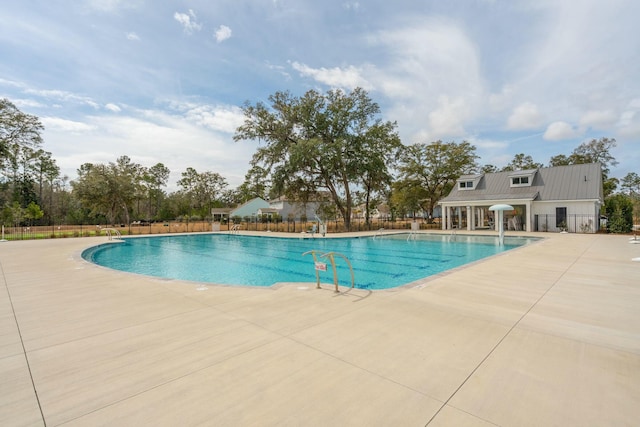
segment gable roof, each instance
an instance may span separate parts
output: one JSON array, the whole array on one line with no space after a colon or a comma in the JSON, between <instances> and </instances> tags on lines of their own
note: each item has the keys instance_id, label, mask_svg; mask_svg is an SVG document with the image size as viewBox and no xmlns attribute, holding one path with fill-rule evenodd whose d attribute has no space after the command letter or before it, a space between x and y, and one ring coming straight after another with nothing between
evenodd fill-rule
<instances>
[{"instance_id":1,"label":"gable roof","mask_svg":"<svg viewBox=\"0 0 640 427\"><path fill-rule=\"evenodd\" d=\"M486 174L481 177L473 190L462 190L456 185L448 195L440 203L471 201L494 200L528 200L543 201L566 200L602 200L602 172L600 163L591 163L535 169L531 170L502 172ZM529 176L533 178L530 186L511 187L511 178L515 176ZM459 179L464 179L467 175Z\"/></svg>"},{"instance_id":2,"label":"gable roof","mask_svg":"<svg viewBox=\"0 0 640 427\"><path fill-rule=\"evenodd\" d=\"M249 201L234 209L230 212L230 216L240 216L242 217L257 213L258 209L263 208L269 208L269 204L264 200L258 197L257 197Z\"/></svg>"}]
</instances>

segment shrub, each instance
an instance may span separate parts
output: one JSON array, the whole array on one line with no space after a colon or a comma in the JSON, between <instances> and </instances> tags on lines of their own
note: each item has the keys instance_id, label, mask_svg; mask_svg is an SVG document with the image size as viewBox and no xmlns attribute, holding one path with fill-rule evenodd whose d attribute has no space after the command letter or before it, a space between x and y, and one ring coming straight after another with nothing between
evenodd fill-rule
<instances>
[{"instance_id":1,"label":"shrub","mask_svg":"<svg viewBox=\"0 0 640 427\"><path fill-rule=\"evenodd\" d=\"M617 194L610 197L605 201L605 210L608 217L607 227L610 233L629 233L633 227L633 202L628 196L621 194Z\"/></svg>"}]
</instances>

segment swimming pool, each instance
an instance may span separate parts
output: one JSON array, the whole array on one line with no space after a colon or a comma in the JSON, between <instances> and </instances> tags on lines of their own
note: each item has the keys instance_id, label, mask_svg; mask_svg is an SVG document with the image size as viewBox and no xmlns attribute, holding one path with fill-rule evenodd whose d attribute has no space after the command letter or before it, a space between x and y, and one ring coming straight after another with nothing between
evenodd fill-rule
<instances>
[{"instance_id":1,"label":"swimming pool","mask_svg":"<svg viewBox=\"0 0 640 427\"><path fill-rule=\"evenodd\" d=\"M281 282L316 282L313 257L301 255L309 250L317 250L319 254L332 251L343 254L350 260L353 268L356 288L371 289L386 289L401 286L529 243L536 239L511 237L505 239L504 247L497 244L497 237L434 235L420 234L416 235L396 234L377 237L321 238L286 238L224 234L185 235L126 238L119 244L108 243L87 249L81 254L84 259L99 265L123 271L164 278L210 283L237 285L268 286ZM351 277L348 265L341 258L336 258L337 274L340 285L351 286ZM333 273L330 266L319 274L323 283L333 283Z\"/></svg>"}]
</instances>

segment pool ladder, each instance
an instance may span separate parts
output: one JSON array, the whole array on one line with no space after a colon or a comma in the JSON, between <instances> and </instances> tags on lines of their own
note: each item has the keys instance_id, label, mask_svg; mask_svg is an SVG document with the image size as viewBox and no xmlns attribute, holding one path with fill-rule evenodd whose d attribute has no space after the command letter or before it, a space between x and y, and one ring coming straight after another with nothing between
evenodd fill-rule
<instances>
[{"instance_id":1,"label":"pool ladder","mask_svg":"<svg viewBox=\"0 0 640 427\"><path fill-rule=\"evenodd\" d=\"M316 288L320 290L320 280L319 271L326 271L326 264L318 260L324 258L329 260L331 264L333 273L333 279L336 293L339 293L339 289L337 272L335 260L335 256L342 258L346 262L349 267L351 275L351 288L354 288L355 284L353 268L349 260L345 255L335 252L328 252L318 256L319 251L315 250L311 250L302 254L302 256L310 254L313 256L315 271L317 282Z\"/></svg>"},{"instance_id":2,"label":"pool ladder","mask_svg":"<svg viewBox=\"0 0 640 427\"><path fill-rule=\"evenodd\" d=\"M406 241L415 240L417 239L418 232L420 229L420 227L417 221L413 221L411 224L411 229L409 234Z\"/></svg>"},{"instance_id":3,"label":"pool ladder","mask_svg":"<svg viewBox=\"0 0 640 427\"><path fill-rule=\"evenodd\" d=\"M449 241L456 241L457 239L457 234L455 226L453 226L451 230L450 236L449 237Z\"/></svg>"},{"instance_id":4,"label":"pool ladder","mask_svg":"<svg viewBox=\"0 0 640 427\"><path fill-rule=\"evenodd\" d=\"M120 231L114 228L103 228L108 238L108 240L113 240L114 238L119 239L121 239L121 235Z\"/></svg>"}]
</instances>

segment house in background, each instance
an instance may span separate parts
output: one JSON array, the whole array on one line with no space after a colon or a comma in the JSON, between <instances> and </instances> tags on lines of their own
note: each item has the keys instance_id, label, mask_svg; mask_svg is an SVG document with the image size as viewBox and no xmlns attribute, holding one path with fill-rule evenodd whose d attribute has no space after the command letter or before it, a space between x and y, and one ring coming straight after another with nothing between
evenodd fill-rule
<instances>
[{"instance_id":1,"label":"house in background","mask_svg":"<svg viewBox=\"0 0 640 427\"><path fill-rule=\"evenodd\" d=\"M306 203L289 200L287 197L283 196L279 197L268 202L270 208L278 212L278 213L283 220L299 220L303 217L313 221L323 203L323 198L329 197L320 192L317 198Z\"/></svg>"},{"instance_id":2,"label":"house in background","mask_svg":"<svg viewBox=\"0 0 640 427\"><path fill-rule=\"evenodd\" d=\"M238 217L242 219L246 217L256 216L260 209L267 209L270 207L268 202L261 198L257 197L231 210L229 214L231 218Z\"/></svg>"},{"instance_id":3,"label":"house in background","mask_svg":"<svg viewBox=\"0 0 640 427\"><path fill-rule=\"evenodd\" d=\"M214 221L220 221L231 218L231 219L239 217L242 221L248 218L253 218L265 215L272 219L277 214L282 220L293 219L299 221L303 216L312 221L315 217L317 211L323 202L315 201L311 201L307 203L290 201L283 196L273 200L267 201L258 197L251 200L235 208L215 208L211 210Z\"/></svg>"},{"instance_id":4,"label":"house in background","mask_svg":"<svg viewBox=\"0 0 640 427\"><path fill-rule=\"evenodd\" d=\"M246 217L254 217L259 213L261 209L269 209L269 203L260 198L255 198L235 208L212 208L211 211L212 219L214 223L213 231L219 231L220 223L238 217L242 220Z\"/></svg>"},{"instance_id":5,"label":"house in background","mask_svg":"<svg viewBox=\"0 0 640 427\"><path fill-rule=\"evenodd\" d=\"M600 209L603 203L602 169L600 163L593 163L514 171L460 176L450 194L439 202L442 209L442 230L465 228L471 230L486 228L495 228L494 213L487 209L496 204L507 204L514 207L514 211L505 212L505 230L543 231L561 231L593 233L599 230Z\"/></svg>"}]
</instances>

